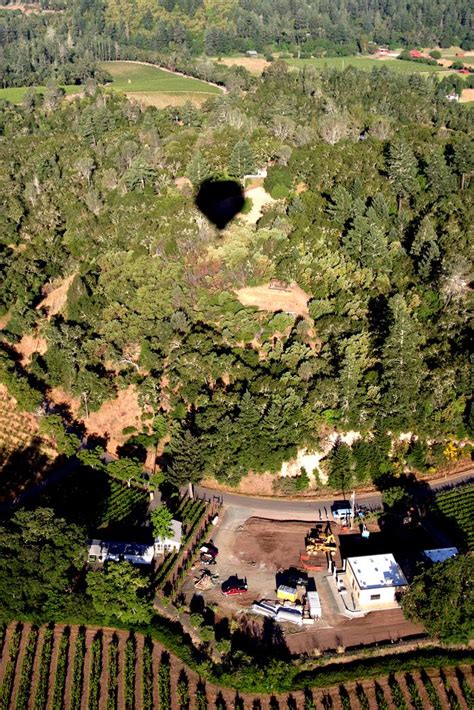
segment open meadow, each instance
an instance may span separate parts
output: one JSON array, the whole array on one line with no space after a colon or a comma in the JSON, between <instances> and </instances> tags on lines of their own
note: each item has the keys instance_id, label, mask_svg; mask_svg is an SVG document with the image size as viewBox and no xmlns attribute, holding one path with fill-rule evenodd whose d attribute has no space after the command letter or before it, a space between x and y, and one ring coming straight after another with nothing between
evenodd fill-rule
<instances>
[{"instance_id":1,"label":"open meadow","mask_svg":"<svg viewBox=\"0 0 474 710\"><path fill-rule=\"evenodd\" d=\"M284 60L291 66L300 69L306 66L312 66L318 69L334 69L343 70L350 66L366 71L370 71L375 67L379 68L383 66L392 71L402 74L419 73L430 73L443 71L442 67L396 59L379 59L367 57L355 56L342 57L325 57L305 59L290 59Z\"/></svg>"},{"instance_id":2,"label":"open meadow","mask_svg":"<svg viewBox=\"0 0 474 710\"><path fill-rule=\"evenodd\" d=\"M41 86L26 87L28 86L19 87L3 88L0 89L0 100L5 100L17 104L21 103L27 91L32 90L43 95L47 87L39 85ZM83 89L83 87L79 85L67 85L62 87L64 89L67 96L80 93Z\"/></svg>"},{"instance_id":3,"label":"open meadow","mask_svg":"<svg viewBox=\"0 0 474 710\"><path fill-rule=\"evenodd\" d=\"M390 70L401 74L442 72L444 68L395 59L385 58L384 59L358 56L345 56L343 57L324 57L305 59L296 59L292 58L284 60L294 69L299 69L309 65L322 70L327 68L343 70L350 65L362 70L369 71L374 67L386 66ZM234 56L220 59L220 63L230 66L243 66L251 73L259 75L271 64L261 57Z\"/></svg>"},{"instance_id":4,"label":"open meadow","mask_svg":"<svg viewBox=\"0 0 474 710\"><path fill-rule=\"evenodd\" d=\"M218 87L200 80L166 71L158 67L137 62L118 61L102 62L101 67L112 75L113 80L109 87L117 91L121 91L131 98L147 105L153 105L159 108L171 105L180 105L188 101L200 104L212 95L217 95L222 92Z\"/></svg>"}]
</instances>

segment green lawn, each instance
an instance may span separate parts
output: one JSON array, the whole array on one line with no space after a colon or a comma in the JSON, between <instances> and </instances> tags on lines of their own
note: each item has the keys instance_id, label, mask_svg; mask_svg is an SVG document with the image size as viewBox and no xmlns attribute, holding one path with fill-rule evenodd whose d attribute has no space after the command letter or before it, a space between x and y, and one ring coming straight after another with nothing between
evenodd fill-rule
<instances>
[{"instance_id":1,"label":"green lawn","mask_svg":"<svg viewBox=\"0 0 474 710\"><path fill-rule=\"evenodd\" d=\"M370 70L374 67L387 67L389 70L404 74L418 72L439 72L443 67L432 66L424 64L396 59L383 61L366 57L352 56L350 57L337 57L302 59L291 59L285 60L291 66L297 68L301 68L305 66L313 66L320 69L328 68L345 69L350 65L366 71Z\"/></svg>"},{"instance_id":2,"label":"green lawn","mask_svg":"<svg viewBox=\"0 0 474 710\"><path fill-rule=\"evenodd\" d=\"M33 87L17 87L0 89L0 99L6 100L12 103L21 103L25 94L30 88L40 93L44 93L46 86L35 86ZM68 94L72 94L80 92L83 88L83 87L75 85L67 85L63 87L67 95Z\"/></svg>"},{"instance_id":3,"label":"green lawn","mask_svg":"<svg viewBox=\"0 0 474 710\"><path fill-rule=\"evenodd\" d=\"M136 63L115 61L117 62L101 62L101 67L113 76L112 88L125 92L161 92L169 94L200 93L217 94L221 92L218 88L197 79L173 74L151 65L143 65Z\"/></svg>"}]
</instances>

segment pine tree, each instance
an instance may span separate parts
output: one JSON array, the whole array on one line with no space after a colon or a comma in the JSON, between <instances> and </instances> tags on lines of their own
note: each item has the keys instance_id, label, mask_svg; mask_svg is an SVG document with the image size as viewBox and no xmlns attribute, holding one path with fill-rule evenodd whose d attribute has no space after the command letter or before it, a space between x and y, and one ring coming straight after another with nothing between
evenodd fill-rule
<instances>
[{"instance_id":1,"label":"pine tree","mask_svg":"<svg viewBox=\"0 0 474 710\"><path fill-rule=\"evenodd\" d=\"M230 157L229 164L229 174L235 177L241 178L245 175L253 172L255 168L255 161L252 149L248 141L244 140L239 142L235 145Z\"/></svg>"},{"instance_id":2,"label":"pine tree","mask_svg":"<svg viewBox=\"0 0 474 710\"><path fill-rule=\"evenodd\" d=\"M173 436L169 446L169 452L171 457L171 461L166 473L166 478L178 487L189 482L197 483L201 480L203 472L203 457L201 449L201 442L187 429L185 430L179 429Z\"/></svg>"},{"instance_id":3,"label":"pine tree","mask_svg":"<svg viewBox=\"0 0 474 710\"><path fill-rule=\"evenodd\" d=\"M441 150L438 146L432 146L429 151L426 157L426 163L424 171L428 179L428 188L432 191L440 195L444 195L450 193L454 188L454 177L450 168L447 164L444 156Z\"/></svg>"},{"instance_id":4,"label":"pine tree","mask_svg":"<svg viewBox=\"0 0 474 710\"><path fill-rule=\"evenodd\" d=\"M466 179L474 174L474 147L472 139L468 137L465 137L458 142L454 147L454 164L457 171L461 178L461 190L464 190L466 183Z\"/></svg>"},{"instance_id":5,"label":"pine tree","mask_svg":"<svg viewBox=\"0 0 474 710\"><path fill-rule=\"evenodd\" d=\"M424 374L424 365L420 350L423 339L420 333L420 327L411 315L404 298L400 293L391 298L390 307L392 318L392 324L383 348L382 360L383 368L383 383L386 389L385 404L385 412L396 421L395 426L403 427L409 425L410 419L406 413L413 413L416 409L422 381Z\"/></svg>"},{"instance_id":6,"label":"pine tree","mask_svg":"<svg viewBox=\"0 0 474 710\"><path fill-rule=\"evenodd\" d=\"M186 171L186 175L196 189L198 187L210 176L210 169L208 164L199 151L197 151L188 166Z\"/></svg>"},{"instance_id":7,"label":"pine tree","mask_svg":"<svg viewBox=\"0 0 474 710\"><path fill-rule=\"evenodd\" d=\"M393 184L397 193L399 212L401 211L402 201L405 197L418 192L419 186L417 179L418 173L418 165L417 160L410 146L402 142L390 144L388 162L388 167L389 179Z\"/></svg>"},{"instance_id":8,"label":"pine tree","mask_svg":"<svg viewBox=\"0 0 474 710\"><path fill-rule=\"evenodd\" d=\"M343 493L349 489L352 481L352 453L350 447L346 444L339 440L333 449L329 458L329 475L328 482L331 487L336 490L341 490Z\"/></svg>"}]
</instances>

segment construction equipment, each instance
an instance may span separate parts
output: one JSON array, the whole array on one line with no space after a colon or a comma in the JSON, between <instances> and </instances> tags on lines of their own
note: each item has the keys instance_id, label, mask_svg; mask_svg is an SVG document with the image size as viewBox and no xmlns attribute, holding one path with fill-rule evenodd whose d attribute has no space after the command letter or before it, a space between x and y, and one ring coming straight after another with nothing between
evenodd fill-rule
<instances>
[{"instance_id":1,"label":"construction equipment","mask_svg":"<svg viewBox=\"0 0 474 710\"><path fill-rule=\"evenodd\" d=\"M316 555L322 553L328 553L333 556L336 554L337 546L334 534L333 534L328 526L324 532L321 525L316 528L312 531L310 535L307 536L306 541L306 551L308 555Z\"/></svg>"},{"instance_id":2,"label":"construction equipment","mask_svg":"<svg viewBox=\"0 0 474 710\"><path fill-rule=\"evenodd\" d=\"M295 602L298 596L296 588L291 587L284 585L280 585L277 590L277 599L282 600L287 600L293 602Z\"/></svg>"}]
</instances>

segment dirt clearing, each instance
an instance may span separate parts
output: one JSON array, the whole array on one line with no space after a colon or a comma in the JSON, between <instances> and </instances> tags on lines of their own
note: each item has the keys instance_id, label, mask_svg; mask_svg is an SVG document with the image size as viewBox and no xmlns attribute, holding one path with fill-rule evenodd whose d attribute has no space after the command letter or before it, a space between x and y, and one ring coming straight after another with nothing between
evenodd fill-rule
<instances>
[{"instance_id":1,"label":"dirt clearing","mask_svg":"<svg viewBox=\"0 0 474 710\"><path fill-rule=\"evenodd\" d=\"M240 302L245 306L256 306L259 310L273 312L282 311L294 315L299 315L309 319L308 301L310 297L296 284L289 286L287 290L283 290L271 289L269 284L265 285L252 287L245 287L235 291Z\"/></svg>"},{"instance_id":2,"label":"dirt clearing","mask_svg":"<svg viewBox=\"0 0 474 710\"><path fill-rule=\"evenodd\" d=\"M182 106L187 102L191 102L199 107L207 100L218 95L214 93L207 93L201 92L176 94L172 93L152 92L126 92L127 98L137 102L143 106L153 106L159 109L165 108L171 106Z\"/></svg>"},{"instance_id":3,"label":"dirt clearing","mask_svg":"<svg viewBox=\"0 0 474 710\"><path fill-rule=\"evenodd\" d=\"M240 215L240 218L248 224L256 224L262 216L265 206L273 204L276 201L267 193L263 187L258 186L245 190L245 197L251 198L252 206L250 212Z\"/></svg>"},{"instance_id":4,"label":"dirt clearing","mask_svg":"<svg viewBox=\"0 0 474 710\"><path fill-rule=\"evenodd\" d=\"M124 428L134 426L140 432L142 428L141 416L142 410L138 401L138 395L135 386L131 385L119 391L116 398L103 404L98 411L89 413L89 417L81 417L80 420L84 422L88 434L93 434L107 438L107 450L114 455L119 447L131 436L122 434ZM81 404L80 400L67 394L58 388L54 388L50 394L52 401L58 404L63 403L69 406L73 415L77 416Z\"/></svg>"},{"instance_id":5,"label":"dirt clearing","mask_svg":"<svg viewBox=\"0 0 474 710\"><path fill-rule=\"evenodd\" d=\"M33 355L35 353L45 354L48 347L47 341L37 334L30 335L26 333L15 346L16 351L21 355L21 361L22 365L26 365L30 363Z\"/></svg>"},{"instance_id":6,"label":"dirt clearing","mask_svg":"<svg viewBox=\"0 0 474 710\"><path fill-rule=\"evenodd\" d=\"M304 551L305 538L312 524L305 522L292 522L276 521L259 518L248 518L241 531L236 537L233 553L245 563L253 564L262 563L266 566L275 570L292 566L299 567L299 554Z\"/></svg>"},{"instance_id":7,"label":"dirt clearing","mask_svg":"<svg viewBox=\"0 0 474 710\"><path fill-rule=\"evenodd\" d=\"M70 286L76 275L74 274L57 283L57 285L52 285L44 299L38 304L37 309L47 309L48 318L59 313L65 306L67 299L67 294Z\"/></svg>"},{"instance_id":8,"label":"dirt clearing","mask_svg":"<svg viewBox=\"0 0 474 710\"><path fill-rule=\"evenodd\" d=\"M233 66L242 66L250 72L256 74L260 75L269 64L265 59L256 57L232 57L222 59L218 62L230 67Z\"/></svg>"},{"instance_id":9,"label":"dirt clearing","mask_svg":"<svg viewBox=\"0 0 474 710\"><path fill-rule=\"evenodd\" d=\"M460 102L462 103L473 102L474 100L474 88L468 88L470 89L465 89L463 90L460 98Z\"/></svg>"}]
</instances>

